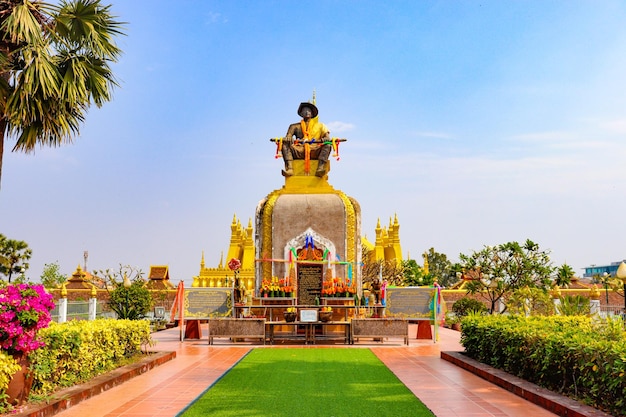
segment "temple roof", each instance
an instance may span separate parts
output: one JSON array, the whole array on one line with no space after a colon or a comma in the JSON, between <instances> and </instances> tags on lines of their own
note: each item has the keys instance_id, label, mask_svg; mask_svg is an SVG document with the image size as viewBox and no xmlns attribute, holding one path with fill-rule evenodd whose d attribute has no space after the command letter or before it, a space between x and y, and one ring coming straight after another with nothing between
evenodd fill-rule
<instances>
[{"instance_id":1,"label":"temple roof","mask_svg":"<svg viewBox=\"0 0 626 417\"><path fill-rule=\"evenodd\" d=\"M148 280L147 287L151 289L170 289L175 287L170 281L169 272L169 267L166 265L151 265L150 270L148 276Z\"/></svg>"}]
</instances>

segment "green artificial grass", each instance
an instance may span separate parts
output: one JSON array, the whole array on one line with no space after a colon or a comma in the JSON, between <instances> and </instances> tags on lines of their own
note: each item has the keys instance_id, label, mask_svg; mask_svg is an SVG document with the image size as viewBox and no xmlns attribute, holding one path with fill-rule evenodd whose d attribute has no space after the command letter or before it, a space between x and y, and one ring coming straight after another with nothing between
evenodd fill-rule
<instances>
[{"instance_id":1,"label":"green artificial grass","mask_svg":"<svg viewBox=\"0 0 626 417\"><path fill-rule=\"evenodd\" d=\"M257 348L252 351L185 410L179 415L185 417L204 416L231 417L268 416L310 417L333 416L339 417L360 416L405 416L418 417L435 415L368 349L323 348L309 349L277 349Z\"/></svg>"}]
</instances>

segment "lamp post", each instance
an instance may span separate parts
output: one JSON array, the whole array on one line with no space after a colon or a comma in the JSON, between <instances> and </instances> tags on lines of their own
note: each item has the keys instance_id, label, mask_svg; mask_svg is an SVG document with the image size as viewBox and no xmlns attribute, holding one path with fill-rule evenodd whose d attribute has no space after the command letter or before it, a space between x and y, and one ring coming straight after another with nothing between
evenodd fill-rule
<instances>
[{"instance_id":1,"label":"lamp post","mask_svg":"<svg viewBox=\"0 0 626 417\"><path fill-rule=\"evenodd\" d=\"M626 315L626 263L622 261L618 268L616 273L616 277L621 280L622 280L623 284L624 295L625 303L624 312Z\"/></svg>"},{"instance_id":2,"label":"lamp post","mask_svg":"<svg viewBox=\"0 0 626 417\"><path fill-rule=\"evenodd\" d=\"M132 284L125 271L124 276L123 285L125 289L125 319L129 319L129 290Z\"/></svg>"}]
</instances>

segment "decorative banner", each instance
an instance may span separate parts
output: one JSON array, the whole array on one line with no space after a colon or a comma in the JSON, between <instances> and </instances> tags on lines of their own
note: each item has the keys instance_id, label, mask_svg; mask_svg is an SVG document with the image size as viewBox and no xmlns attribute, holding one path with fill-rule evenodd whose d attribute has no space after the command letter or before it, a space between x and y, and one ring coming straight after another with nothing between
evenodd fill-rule
<instances>
[{"instance_id":1,"label":"decorative banner","mask_svg":"<svg viewBox=\"0 0 626 417\"><path fill-rule=\"evenodd\" d=\"M305 243L304 247L308 249L315 249L315 246L313 236L309 234L308 233L305 237L305 239L304 243Z\"/></svg>"}]
</instances>

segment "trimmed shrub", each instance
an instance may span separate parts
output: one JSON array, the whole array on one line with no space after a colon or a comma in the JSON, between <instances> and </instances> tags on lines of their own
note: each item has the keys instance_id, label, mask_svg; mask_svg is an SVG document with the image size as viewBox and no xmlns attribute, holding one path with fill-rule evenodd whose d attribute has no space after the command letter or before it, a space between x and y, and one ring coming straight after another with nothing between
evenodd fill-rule
<instances>
[{"instance_id":1,"label":"trimmed shrub","mask_svg":"<svg viewBox=\"0 0 626 417\"><path fill-rule=\"evenodd\" d=\"M471 312L483 313L487 311L485 304L475 299L467 297L464 297L454 302L452 306L452 311L456 316L461 318L467 316Z\"/></svg>"},{"instance_id":2,"label":"trimmed shrub","mask_svg":"<svg viewBox=\"0 0 626 417\"><path fill-rule=\"evenodd\" d=\"M509 315L486 316L470 315L463 320L461 342L470 357L551 390L579 400L617 416L626 416L626 336L621 319L611 319L603 320L581 316L528 317Z\"/></svg>"}]
</instances>

